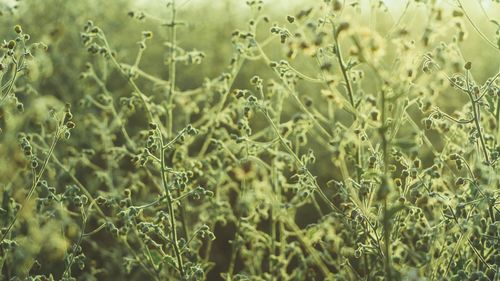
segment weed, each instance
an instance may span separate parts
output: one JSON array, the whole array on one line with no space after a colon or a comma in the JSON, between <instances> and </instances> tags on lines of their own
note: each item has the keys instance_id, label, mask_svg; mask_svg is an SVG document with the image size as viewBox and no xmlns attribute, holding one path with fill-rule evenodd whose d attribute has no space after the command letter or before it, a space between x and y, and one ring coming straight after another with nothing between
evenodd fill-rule
<instances>
[{"instance_id":1,"label":"weed","mask_svg":"<svg viewBox=\"0 0 500 281\"><path fill-rule=\"evenodd\" d=\"M184 1L147 1L143 6L128 0L70 2L50 0L42 7L34 0L2 6L2 24L14 27L1 34L0 81L0 189L0 274L4 280L413 280L500 280L499 173L500 144L499 25L495 20L483 21L499 10L498 1L492 2L490 11L483 7L486 1L471 4L464 1L408 1L400 12L384 1L320 1L273 12L271 2L249 0L243 8L230 1L203 3Z\"/></svg>"}]
</instances>

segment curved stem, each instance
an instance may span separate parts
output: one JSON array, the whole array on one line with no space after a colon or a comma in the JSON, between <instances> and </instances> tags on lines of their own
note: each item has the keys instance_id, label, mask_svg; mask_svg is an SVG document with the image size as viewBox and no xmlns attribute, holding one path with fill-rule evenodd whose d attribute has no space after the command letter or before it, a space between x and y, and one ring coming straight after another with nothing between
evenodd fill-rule
<instances>
[{"instance_id":1,"label":"curved stem","mask_svg":"<svg viewBox=\"0 0 500 281\"><path fill-rule=\"evenodd\" d=\"M12 229L18 218L20 214L26 205L26 204L31 198L46 169L49 161L54 151L56 144L60 137L62 124L64 122L64 118L62 118L58 125L52 142L46 157L37 175L35 168L33 169L34 175L32 185L25 198L24 202L16 213L14 218L8 226L0 239L0 243L3 242Z\"/></svg>"},{"instance_id":2,"label":"curved stem","mask_svg":"<svg viewBox=\"0 0 500 281\"><path fill-rule=\"evenodd\" d=\"M468 14L466 10L463 6L461 0L457 0L459 4L460 7L464 13L464 14L472 26L480 36L483 39L492 47L498 50L500 50L499 46L497 46L486 37L479 29L472 20Z\"/></svg>"}]
</instances>

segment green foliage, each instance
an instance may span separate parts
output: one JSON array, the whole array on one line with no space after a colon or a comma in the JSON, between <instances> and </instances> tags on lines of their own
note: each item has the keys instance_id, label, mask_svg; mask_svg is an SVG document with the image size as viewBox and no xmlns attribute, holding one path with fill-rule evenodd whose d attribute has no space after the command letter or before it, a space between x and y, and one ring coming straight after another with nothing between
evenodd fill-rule
<instances>
[{"instance_id":1,"label":"green foliage","mask_svg":"<svg viewBox=\"0 0 500 281\"><path fill-rule=\"evenodd\" d=\"M500 214L499 205L500 169L500 65L498 24L478 2L476 11L459 1L408 1L398 15L383 1L315 1L273 10L271 1L145 1L141 4L129 0L97 1L25 0L2 4L0 20L3 26L0 62L0 270L1 280L466 280L500 280ZM500 12L497 0L491 3L492 14Z\"/></svg>"}]
</instances>

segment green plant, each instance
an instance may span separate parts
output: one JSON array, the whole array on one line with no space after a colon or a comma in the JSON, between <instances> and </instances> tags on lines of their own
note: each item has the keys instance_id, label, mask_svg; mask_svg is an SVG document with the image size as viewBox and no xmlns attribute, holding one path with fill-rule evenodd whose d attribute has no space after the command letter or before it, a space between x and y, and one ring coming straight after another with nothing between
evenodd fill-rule
<instances>
[{"instance_id":1,"label":"green plant","mask_svg":"<svg viewBox=\"0 0 500 281\"><path fill-rule=\"evenodd\" d=\"M147 1L143 5L127 1L82 1L77 4L58 0L47 0L47 7L61 7L56 11L39 6L35 0L26 0L5 8L1 20L14 28L4 35L0 65L1 98L0 103L0 199L0 274L4 280L450 280L499 280L499 225L500 90L499 31L490 33L499 23L478 20L480 15L492 19L500 4L491 2L492 12L462 2L408 1L399 13L383 0L374 2L325 0L288 7L287 14L274 10L262 1L248 0L243 8L231 1L196 3L188 1Z\"/></svg>"}]
</instances>

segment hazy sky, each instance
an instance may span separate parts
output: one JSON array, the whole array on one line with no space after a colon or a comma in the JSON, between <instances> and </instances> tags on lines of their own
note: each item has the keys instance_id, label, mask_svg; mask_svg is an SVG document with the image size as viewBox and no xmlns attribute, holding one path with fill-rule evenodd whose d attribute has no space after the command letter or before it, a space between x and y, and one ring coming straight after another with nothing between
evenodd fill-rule
<instances>
[{"instance_id":1,"label":"hazy sky","mask_svg":"<svg viewBox=\"0 0 500 281\"><path fill-rule=\"evenodd\" d=\"M500 17L500 9L491 9L493 4L492 0L461 0L462 4L472 13L479 12L483 12L480 5L490 18L496 18ZM280 9L287 11L292 8L320 0L264 0L264 4L269 8ZM409 1L415 1L413 0L382 0L386 5L388 7L389 11L394 18L399 18L405 7ZM177 5L181 5L188 9L190 5L195 5L198 3L206 3L209 1L215 4L218 3L224 3L224 1L204 0L176 0ZM437 4L442 3L452 9L457 6L457 0L437 0ZM361 3L364 10L368 10L371 3L377 3L379 0L360 0ZM166 0L140 0L137 2L150 3L166 2ZM244 7L246 0L227 0L234 2L231 4L240 3ZM352 1L350 0L345 0L346 4Z\"/></svg>"}]
</instances>

